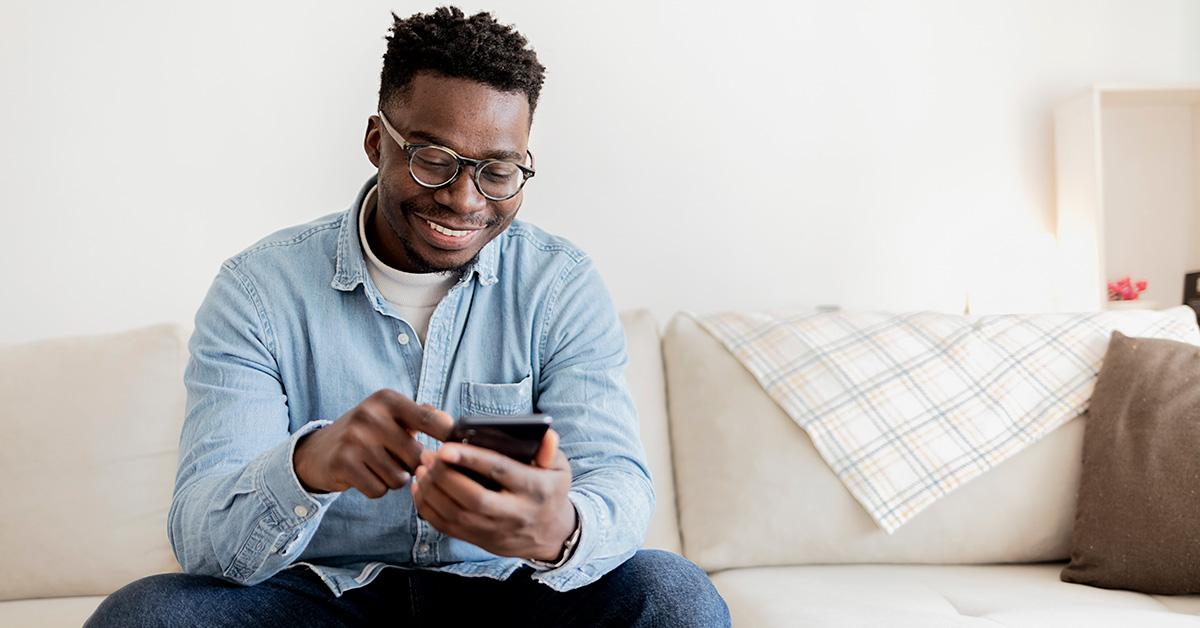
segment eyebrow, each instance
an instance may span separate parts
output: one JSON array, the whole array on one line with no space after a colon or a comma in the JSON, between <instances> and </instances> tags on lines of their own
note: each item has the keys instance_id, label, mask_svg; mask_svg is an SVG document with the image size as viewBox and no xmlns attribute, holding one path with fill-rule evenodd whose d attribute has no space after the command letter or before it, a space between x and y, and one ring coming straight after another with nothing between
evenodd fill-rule
<instances>
[{"instance_id":1,"label":"eyebrow","mask_svg":"<svg viewBox=\"0 0 1200 628\"><path fill-rule=\"evenodd\" d=\"M440 145L446 147L450 147L450 143L443 138L431 133L423 131L413 130L406 134L410 141L417 140ZM513 151L498 150L489 152L485 155L484 159L497 159L518 162L523 162L525 155Z\"/></svg>"}]
</instances>

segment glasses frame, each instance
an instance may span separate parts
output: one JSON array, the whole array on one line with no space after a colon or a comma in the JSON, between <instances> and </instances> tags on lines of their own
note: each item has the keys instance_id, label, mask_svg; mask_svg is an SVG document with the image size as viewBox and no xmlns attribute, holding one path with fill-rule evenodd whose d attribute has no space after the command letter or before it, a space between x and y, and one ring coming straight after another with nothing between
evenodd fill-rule
<instances>
[{"instance_id":1,"label":"glasses frame","mask_svg":"<svg viewBox=\"0 0 1200 628\"><path fill-rule=\"evenodd\" d=\"M462 156L450 148L436 144L414 144L407 141L398 133L380 109L377 113L385 130L408 156L408 169L411 177L419 185L428 189L439 189L453 184L461 174L465 166L470 166L473 172L471 178L477 191L486 199L494 201L505 201L514 197L522 191L526 182L537 173L533 168L534 160L532 152L527 150L530 166L526 166L512 161L497 159L474 159ZM447 181L440 184L432 185L421 181L413 170L412 160L416 150L429 147L436 148L446 152L456 160L456 171ZM484 191L479 180L480 171L492 162L513 165L520 170L522 177L520 184L512 194L502 197L495 197Z\"/></svg>"}]
</instances>

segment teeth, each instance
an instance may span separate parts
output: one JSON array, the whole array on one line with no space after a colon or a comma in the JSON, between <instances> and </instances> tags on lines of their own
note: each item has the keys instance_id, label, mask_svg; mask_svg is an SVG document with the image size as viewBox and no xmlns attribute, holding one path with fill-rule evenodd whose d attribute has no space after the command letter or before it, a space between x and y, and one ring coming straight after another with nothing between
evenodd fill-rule
<instances>
[{"instance_id":1,"label":"teeth","mask_svg":"<svg viewBox=\"0 0 1200 628\"><path fill-rule=\"evenodd\" d=\"M471 233L471 230L455 230L449 229L431 221L427 221L431 228L440 233L453 237L462 237Z\"/></svg>"}]
</instances>

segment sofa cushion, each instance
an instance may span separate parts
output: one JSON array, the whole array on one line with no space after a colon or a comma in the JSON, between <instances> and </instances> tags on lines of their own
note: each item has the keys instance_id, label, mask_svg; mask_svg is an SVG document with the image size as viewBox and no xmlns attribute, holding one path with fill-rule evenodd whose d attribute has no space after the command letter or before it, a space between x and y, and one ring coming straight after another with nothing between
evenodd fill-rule
<instances>
[{"instance_id":1,"label":"sofa cushion","mask_svg":"<svg viewBox=\"0 0 1200 628\"><path fill-rule=\"evenodd\" d=\"M1061 575L1064 581L1096 586L1166 594L1200 593L1200 501L1197 497L1200 467L1200 349L1193 345L1161 339L1128 337L1118 331L1112 335L1088 413L1083 450L1083 470L1072 540L1071 562Z\"/></svg>"},{"instance_id":2,"label":"sofa cushion","mask_svg":"<svg viewBox=\"0 0 1200 628\"><path fill-rule=\"evenodd\" d=\"M727 311L697 318L701 324L735 355L793 420L802 426L830 467L880 526L892 533L941 498L978 477L1085 411L1113 328L1135 335L1174 339L1200 345L1195 311L1183 305L1163 311L1147 310L969 316L928 311L895 313L878 311L786 312Z\"/></svg>"},{"instance_id":3,"label":"sofa cushion","mask_svg":"<svg viewBox=\"0 0 1200 628\"><path fill-rule=\"evenodd\" d=\"M938 501L890 536L878 527L827 466L803 430L774 403L739 361L688 316L672 319L663 337L663 358L666 365L671 439L684 555L710 571L734 567L823 563L981 563L1062 560L1067 557L1079 470L1083 423L1076 418L985 474Z\"/></svg>"},{"instance_id":4,"label":"sofa cushion","mask_svg":"<svg viewBox=\"0 0 1200 628\"><path fill-rule=\"evenodd\" d=\"M118 334L49 340L0 347L0 478L0 500L6 511L0 522L0 554L5 568L0 571L0 600L40 597L106 594L138 578L155 573L180 571L166 536L166 521L174 480L184 400L182 376L187 354L183 336L174 326L157 326Z\"/></svg>"},{"instance_id":5,"label":"sofa cushion","mask_svg":"<svg viewBox=\"0 0 1200 628\"><path fill-rule=\"evenodd\" d=\"M622 312L621 319L625 333L629 362L626 372L626 379L639 414L641 434L656 493L656 506L645 540L645 547L680 552L680 545L676 512L674 483L666 411L666 398L660 339L656 321L648 310Z\"/></svg>"},{"instance_id":6,"label":"sofa cushion","mask_svg":"<svg viewBox=\"0 0 1200 628\"><path fill-rule=\"evenodd\" d=\"M1200 596L1165 598L1124 591L1106 590L1064 583L1057 579L1061 564L1031 565L947 566L917 565L850 565L771 567L729 570L715 574L712 580L729 605L735 626L806 626L841 627L886 626L890 628L985 627L1044 628L1048 626L1084 626L1101 628L1197 626L1200 622Z\"/></svg>"}]
</instances>

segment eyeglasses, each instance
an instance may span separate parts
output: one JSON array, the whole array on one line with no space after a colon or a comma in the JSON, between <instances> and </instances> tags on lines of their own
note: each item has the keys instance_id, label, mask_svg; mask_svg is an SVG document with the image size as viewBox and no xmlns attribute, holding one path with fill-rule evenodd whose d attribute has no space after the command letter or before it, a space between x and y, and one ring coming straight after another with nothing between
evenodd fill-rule
<instances>
[{"instance_id":1,"label":"eyeglasses","mask_svg":"<svg viewBox=\"0 0 1200 628\"><path fill-rule=\"evenodd\" d=\"M510 161L491 159L480 160L463 157L448 148L432 144L412 144L399 135L380 110L378 114L386 131L399 146L409 155L409 172L416 183L426 188L435 189L449 185L457 179L464 166L471 166L473 170L472 180L482 196L493 201L502 201L510 199L520 192L527 180L535 175L532 152L527 151L530 167Z\"/></svg>"}]
</instances>

